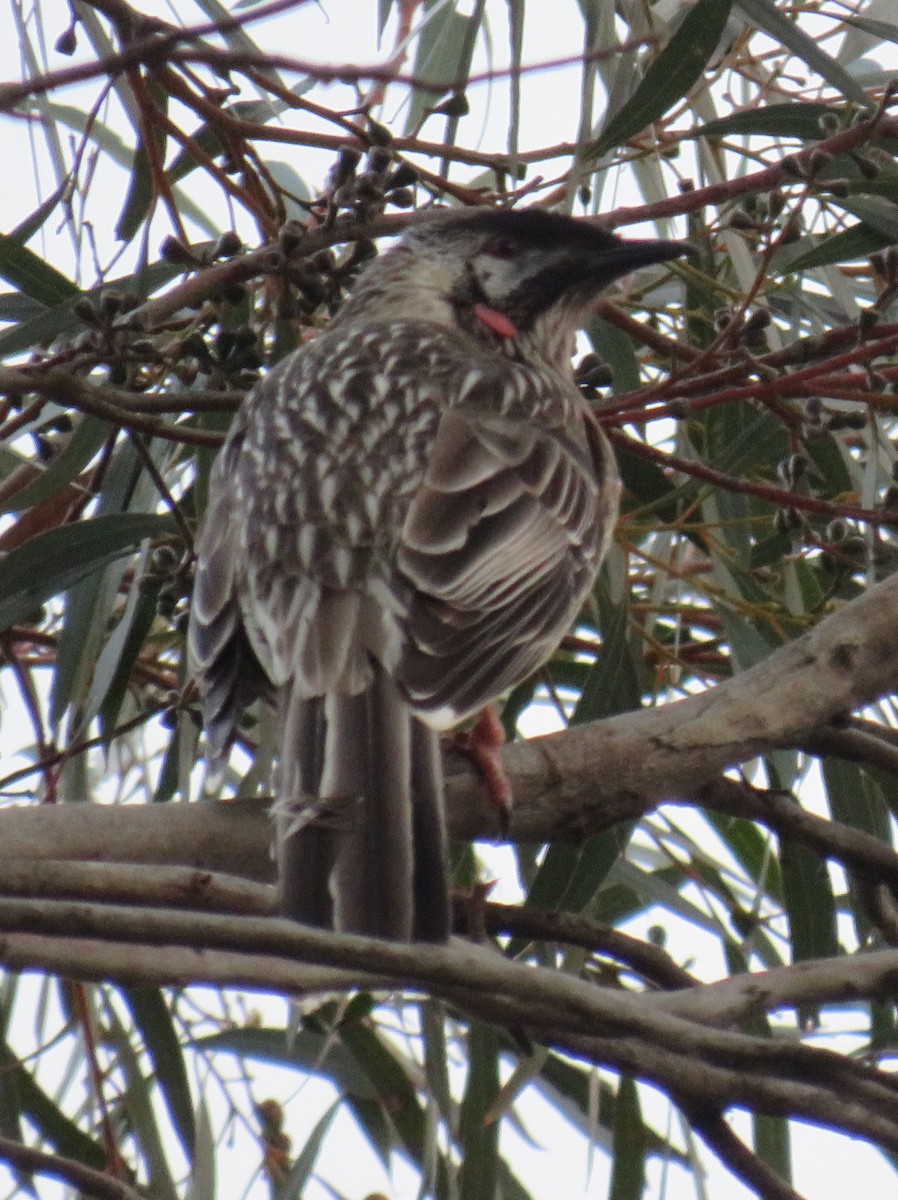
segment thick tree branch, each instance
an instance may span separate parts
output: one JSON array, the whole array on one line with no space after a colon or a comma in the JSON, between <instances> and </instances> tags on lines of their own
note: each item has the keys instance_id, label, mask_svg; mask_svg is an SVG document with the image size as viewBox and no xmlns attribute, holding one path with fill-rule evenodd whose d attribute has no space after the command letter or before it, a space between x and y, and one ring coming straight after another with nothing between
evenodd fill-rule
<instances>
[{"instance_id":1,"label":"thick tree branch","mask_svg":"<svg viewBox=\"0 0 898 1200\"><path fill-rule=\"evenodd\" d=\"M24 972L32 970L65 978L133 986L186 987L196 983L297 996L335 992L348 992L356 988L388 990L394 983L383 975L303 964L273 956L261 957L252 953L147 943L23 933L0 934L0 960L7 971Z\"/></svg>"},{"instance_id":2,"label":"thick tree branch","mask_svg":"<svg viewBox=\"0 0 898 1200\"><path fill-rule=\"evenodd\" d=\"M877 585L753 667L697 696L509 746L503 759L516 797L510 826L512 840L541 841L586 837L619 820L635 817L662 801L691 796L726 769L781 746L800 744L806 736L846 717L850 712L891 692L898 686L898 578L897 574ZM482 798L468 771L448 778L448 790L453 833L463 838L497 834L496 817L485 830Z\"/></svg>"},{"instance_id":3,"label":"thick tree branch","mask_svg":"<svg viewBox=\"0 0 898 1200\"><path fill-rule=\"evenodd\" d=\"M208 966L228 965L239 984L303 991L330 985L376 987L387 984L424 989L480 1017L521 1029L542 1042L579 1053L665 1087L687 1101L724 1108L737 1104L780 1115L795 1115L860 1134L898 1151L898 1090L892 1077L872 1066L803 1044L778 1042L716 1027L703 1018L691 1019L667 1011L661 999L601 988L560 972L509 961L500 954L456 940L445 946L408 945L312 930L282 919L214 915L107 905L0 899L0 949L5 960L22 968L26 954L59 956L63 951L92 977L134 980L142 959L152 975L160 955L184 969L183 983L208 981ZM663 998L669 1004L685 994Z\"/></svg>"},{"instance_id":4,"label":"thick tree branch","mask_svg":"<svg viewBox=\"0 0 898 1200\"><path fill-rule=\"evenodd\" d=\"M739 1025L762 1013L767 1015L783 1009L806 1005L848 1003L860 1000L893 999L898 991L898 951L891 949L868 951L838 959L810 960L767 971L741 975L696 988L646 997L646 1002L670 1012L675 1012L701 1022L723 1026Z\"/></svg>"},{"instance_id":5,"label":"thick tree branch","mask_svg":"<svg viewBox=\"0 0 898 1200\"><path fill-rule=\"evenodd\" d=\"M276 887L190 867L120 864L31 859L18 862L4 861L0 877L0 894L8 897L96 901L141 907L154 906L174 909L273 917L280 914ZM483 936L510 936L582 947L592 953L617 962L656 987L671 989L694 987L700 980L677 965L664 950L595 920L571 913L487 902L480 896L454 896L457 932L470 924L471 909Z\"/></svg>"},{"instance_id":6,"label":"thick tree branch","mask_svg":"<svg viewBox=\"0 0 898 1200\"><path fill-rule=\"evenodd\" d=\"M503 758L515 797L509 832L511 841L579 840L622 820L637 818L664 801L691 802L727 768L779 747L801 745L835 722L898 687L898 578L897 574L880 583L750 669L697 696L507 746ZM0 810L0 858L122 861L188 865L264 881L273 879L267 818L262 804L205 802L193 805L11 808ZM498 820L469 761L450 751L447 784L451 833L462 840L499 837ZM763 821L778 813L775 801L727 790L705 795L705 803ZM869 862L873 838L854 848L862 864ZM805 819L792 805L776 821ZM892 855L882 846L879 868L890 870ZM819 845L820 850L840 858L839 844ZM825 823L810 818L819 839Z\"/></svg>"}]
</instances>

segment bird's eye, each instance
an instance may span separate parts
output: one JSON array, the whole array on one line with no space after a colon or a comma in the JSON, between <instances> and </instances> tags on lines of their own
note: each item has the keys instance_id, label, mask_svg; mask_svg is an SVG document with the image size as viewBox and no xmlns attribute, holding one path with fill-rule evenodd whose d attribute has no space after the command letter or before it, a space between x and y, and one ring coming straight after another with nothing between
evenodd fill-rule
<instances>
[{"instance_id":1,"label":"bird's eye","mask_svg":"<svg viewBox=\"0 0 898 1200\"><path fill-rule=\"evenodd\" d=\"M513 238L501 236L491 239L484 248L484 254L497 259L509 260L517 256L521 249L520 244Z\"/></svg>"}]
</instances>

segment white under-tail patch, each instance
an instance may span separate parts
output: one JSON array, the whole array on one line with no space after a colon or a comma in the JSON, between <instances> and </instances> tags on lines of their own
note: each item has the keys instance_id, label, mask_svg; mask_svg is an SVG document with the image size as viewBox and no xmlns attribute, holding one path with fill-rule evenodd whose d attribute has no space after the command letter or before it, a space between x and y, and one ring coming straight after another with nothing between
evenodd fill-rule
<instances>
[{"instance_id":1,"label":"white under-tail patch","mask_svg":"<svg viewBox=\"0 0 898 1200\"><path fill-rule=\"evenodd\" d=\"M429 710L415 709L416 716L425 724L438 732L445 732L451 729L468 715L449 706L441 706L440 708Z\"/></svg>"}]
</instances>

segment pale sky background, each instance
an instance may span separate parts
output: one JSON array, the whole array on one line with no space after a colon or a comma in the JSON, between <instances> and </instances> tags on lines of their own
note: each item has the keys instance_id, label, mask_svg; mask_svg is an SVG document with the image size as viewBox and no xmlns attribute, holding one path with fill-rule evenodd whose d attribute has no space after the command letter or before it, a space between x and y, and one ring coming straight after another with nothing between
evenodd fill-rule
<instances>
[{"instance_id":1,"label":"pale sky background","mask_svg":"<svg viewBox=\"0 0 898 1200\"><path fill-rule=\"evenodd\" d=\"M503 1149L512 1167L538 1200L604 1197L608 1189L609 1164L560 1114L531 1090L516 1105L532 1139L531 1143L503 1124ZM895 1176L878 1152L865 1144L793 1124L792 1146L796 1188L809 1200L860 1195L866 1200L883 1200L896 1194ZM376 56L376 0L321 0L278 20L277 40L254 24L248 32L262 43L311 61L370 63ZM344 1112L332 1127L317 1170L337 1192L356 1198L380 1188L396 1200L413 1200L418 1190L417 1176L397 1155L392 1179L384 1178L379 1162ZM579 109L579 83L576 70L526 76L523 93L522 145L573 141ZM0 231L9 232L53 189L54 180L45 160L38 176L32 173L28 127L0 117L0 154L8 172L0 193ZM252 1067L256 1099L274 1095L287 1105L287 1130L299 1149L335 1095L328 1083L270 1067ZM581 49L582 24L575 0L535 2L527 6L525 63L576 55ZM669 952L710 979L723 972L715 936L697 935L692 924L666 912L651 911L627 928L642 937L652 923L664 923ZM262 1200L268 1196L267 1181L249 1182L258 1163L258 1144L238 1131L232 1144L217 1149L218 1197ZM461 140L476 141L470 131L482 129L482 149L504 149L506 93L502 83L470 91L472 112ZM646 1197L685 1200L697 1194L687 1173L652 1162ZM332 161L332 156L262 145L262 156L290 163L315 190ZM0 0L0 78L18 77L17 40L9 0ZM707 1176L704 1195L710 1200L745 1200L750 1194L702 1150ZM656 1091L642 1088L644 1114L656 1130L682 1143L679 1118ZM33 245L74 278L71 237L50 223ZM115 175L108 186L108 227L96 230L100 261L107 262L115 246L113 229L123 200L122 175ZM50 47L69 22L63 0L39 0L38 7ZM494 63L507 62L506 5L500 0L490 0ZM270 1024L285 1024L286 1004L277 997L248 998ZM203 1063L196 1063L198 1090L209 1104L216 1127L223 1110L217 1087L205 1084ZM511 853L491 854L491 869L502 875L501 892L514 895L514 881L507 871ZM16 712L8 690L3 696L5 740L16 740ZM324 94L325 103L354 105L352 90L333 86ZM608 189L604 204L638 203L638 195ZM155 0L144 0L141 9L171 18L175 9ZM185 22L204 19L184 1L175 11ZM153 226L154 247L170 231L162 215ZM41 1179L38 1194L52 1199L62 1194L57 1186ZM70 60L54 53L47 66L57 68L79 60L87 47ZM391 126L402 128L405 113L388 108L385 115ZM57 103L78 104L78 89L52 96ZM317 1184L308 1189L309 1200L321 1200L333 1194ZM436 141L443 129L436 120L423 133ZM495 108L488 126L483 115L487 99ZM748 1136L747 1119L734 1120L742 1136ZM384 43L385 52L392 47L391 25ZM667 233L682 236L684 227L675 225ZM855 1024L846 1011L844 1029ZM245 237L254 243L253 230L246 228ZM486 66L481 43L477 59ZM125 261L112 274L128 269ZM648 232L634 227L629 235ZM39 133L33 143L43 146Z\"/></svg>"}]
</instances>

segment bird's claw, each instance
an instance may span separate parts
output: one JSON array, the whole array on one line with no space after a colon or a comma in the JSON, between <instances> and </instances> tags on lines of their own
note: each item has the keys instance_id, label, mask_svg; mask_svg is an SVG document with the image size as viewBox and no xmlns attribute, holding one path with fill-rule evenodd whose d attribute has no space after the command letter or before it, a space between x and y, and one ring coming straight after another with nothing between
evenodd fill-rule
<instances>
[{"instance_id":1,"label":"bird's claw","mask_svg":"<svg viewBox=\"0 0 898 1200\"><path fill-rule=\"evenodd\" d=\"M492 707L487 705L480 712L471 728L456 734L454 740L457 747L470 758L485 784L488 798L498 817L500 840L506 840L509 832L513 803L513 792L502 762L502 749L506 741L503 727Z\"/></svg>"}]
</instances>

